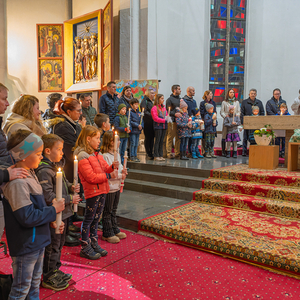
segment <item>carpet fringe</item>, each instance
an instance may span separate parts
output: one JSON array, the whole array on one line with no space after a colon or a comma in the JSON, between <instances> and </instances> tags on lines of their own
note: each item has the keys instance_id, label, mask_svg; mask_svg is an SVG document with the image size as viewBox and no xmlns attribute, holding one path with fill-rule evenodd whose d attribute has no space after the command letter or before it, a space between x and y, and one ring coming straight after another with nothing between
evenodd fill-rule
<instances>
[{"instance_id":1,"label":"carpet fringe","mask_svg":"<svg viewBox=\"0 0 300 300\"><path fill-rule=\"evenodd\" d=\"M147 237L148 237L161 241L169 243L176 244L176 242L172 241L169 240L162 237L158 236L154 234L152 234L148 232L139 231L136 233Z\"/></svg>"}]
</instances>

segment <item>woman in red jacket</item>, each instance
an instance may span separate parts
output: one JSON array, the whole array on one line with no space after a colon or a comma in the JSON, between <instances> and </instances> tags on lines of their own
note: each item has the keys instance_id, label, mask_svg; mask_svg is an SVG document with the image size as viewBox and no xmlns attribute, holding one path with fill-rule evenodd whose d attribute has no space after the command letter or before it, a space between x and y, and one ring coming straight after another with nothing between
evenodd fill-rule
<instances>
[{"instance_id":1,"label":"woman in red jacket","mask_svg":"<svg viewBox=\"0 0 300 300\"><path fill-rule=\"evenodd\" d=\"M97 232L99 219L102 213L104 207L106 195L109 191L109 186L108 179L116 177L114 169L118 169L119 162L114 162L110 167L103 158L97 151L100 144L100 133L96 127L88 125L82 129L75 146L74 154L78 156L78 172L83 188L86 200L86 207L84 219L82 227L82 235L80 256L90 259L97 259L103 256L107 255L107 251L101 248L98 243L98 237Z\"/></svg>"}]
</instances>

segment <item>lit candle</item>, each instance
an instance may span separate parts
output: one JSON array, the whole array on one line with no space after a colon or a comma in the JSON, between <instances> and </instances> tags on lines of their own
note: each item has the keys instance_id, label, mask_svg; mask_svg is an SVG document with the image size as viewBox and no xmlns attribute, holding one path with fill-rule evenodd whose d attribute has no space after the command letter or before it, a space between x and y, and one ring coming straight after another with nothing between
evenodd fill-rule
<instances>
[{"instance_id":1,"label":"lit candle","mask_svg":"<svg viewBox=\"0 0 300 300\"><path fill-rule=\"evenodd\" d=\"M170 117L170 106L168 109L168 114Z\"/></svg>"},{"instance_id":2,"label":"lit candle","mask_svg":"<svg viewBox=\"0 0 300 300\"><path fill-rule=\"evenodd\" d=\"M144 107L142 110L140 122L140 125L142 125L143 118L144 114Z\"/></svg>"},{"instance_id":3,"label":"lit candle","mask_svg":"<svg viewBox=\"0 0 300 300\"><path fill-rule=\"evenodd\" d=\"M131 110L129 107L128 112L128 120L127 127L130 127L130 116Z\"/></svg>"},{"instance_id":4,"label":"lit candle","mask_svg":"<svg viewBox=\"0 0 300 300\"><path fill-rule=\"evenodd\" d=\"M117 162L118 160L118 147L119 137L116 131L114 139L114 161Z\"/></svg>"},{"instance_id":5,"label":"lit candle","mask_svg":"<svg viewBox=\"0 0 300 300\"><path fill-rule=\"evenodd\" d=\"M127 160L128 156L127 153L127 149L125 152L123 166L123 170L126 170L127 166ZM120 189L120 193L124 192L123 191L124 184L124 180L122 180L121 183Z\"/></svg>"},{"instance_id":6,"label":"lit candle","mask_svg":"<svg viewBox=\"0 0 300 300\"><path fill-rule=\"evenodd\" d=\"M114 126L112 126L112 131L114 131Z\"/></svg>"},{"instance_id":7,"label":"lit candle","mask_svg":"<svg viewBox=\"0 0 300 300\"><path fill-rule=\"evenodd\" d=\"M282 110L280 114L282 116L283 115Z\"/></svg>"},{"instance_id":8,"label":"lit candle","mask_svg":"<svg viewBox=\"0 0 300 300\"><path fill-rule=\"evenodd\" d=\"M62 197L62 173L60 168L59 168L57 173L56 174L56 201L61 201ZM56 234L60 234L59 226L60 228L62 221L62 212L61 212L57 214L56 218L56 222L57 228L56 226L55 232Z\"/></svg>"},{"instance_id":9,"label":"lit candle","mask_svg":"<svg viewBox=\"0 0 300 300\"><path fill-rule=\"evenodd\" d=\"M74 163L74 187L75 189L78 183L78 163L77 156L75 156ZM78 204L73 204L73 208L74 212L77 212L78 210Z\"/></svg>"}]
</instances>

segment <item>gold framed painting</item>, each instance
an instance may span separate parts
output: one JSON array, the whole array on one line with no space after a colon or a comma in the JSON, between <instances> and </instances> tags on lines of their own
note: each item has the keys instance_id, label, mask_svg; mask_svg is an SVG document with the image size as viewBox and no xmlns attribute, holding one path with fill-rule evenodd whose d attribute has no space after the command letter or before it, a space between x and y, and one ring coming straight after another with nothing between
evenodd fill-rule
<instances>
[{"instance_id":1,"label":"gold framed painting","mask_svg":"<svg viewBox=\"0 0 300 300\"><path fill-rule=\"evenodd\" d=\"M63 58L63 24L37 24L37 37L38 53L38 57L41 58Z\"/></svg>"},{"instance_id":2,"label":"gold framed painting","mask_svg":"<svg viewBox=\"0 0 300 300\"><path fill-rule=\"evenodd\" d=\"M63 90L64 79L63 78L63 60L61 59L39 59L39 92L62 92Z\"/></svg>"},{"instance_id":3,"label":"gold framed painting","mask_svg":"<svg viewBox=\"0 0 300 300\"><path fill-rule=\"evenodd\" d=\"M101 76L102 72L101 63L101 41L102 37L101 32L102 15L102 10L98 10L88 14L68 20L64 22L64 53L65 69L64 67L65 81L65 92L75 93L84 91L101 90Z\"/></svg>"}]
</instances>

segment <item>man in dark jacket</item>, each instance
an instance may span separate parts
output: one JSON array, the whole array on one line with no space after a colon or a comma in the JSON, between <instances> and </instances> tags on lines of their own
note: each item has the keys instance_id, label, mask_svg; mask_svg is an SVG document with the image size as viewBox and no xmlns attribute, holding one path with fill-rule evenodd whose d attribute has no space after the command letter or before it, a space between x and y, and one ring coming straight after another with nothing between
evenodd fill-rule
<instances>
[{"instance_id":1,"label":"man in dark jacket","mask_svg":"<svg viewBox=\"0 0 300 300\"><path fill-rule=\"evenodd\" d=\"M281 92L279 88L277 88L273 90L273 97L269 100L267 101L266 106L266 114L269 115L273 115L280 114L280 105L283 103L287 104L286 103L286 101L282 99L281 94Z\"/></svg>"},{"instance_id":2,"label":"man in dark jacket","mask_svg":"<svg viewBox=\"0 0 300 300\"><path fill-rule=\"evenodd\" d=\"M120 101L117 94L116 93L116 84L114 81L110 81L107 85L107 93L103 95L100 97L99 108L99 112L108 115L110 120L111 125L113 125L115 116L118 112L118 106Z\"/></svg>"},{"instance_id":3,"label":"man in dark jacket","mask_svg":"<svg viewBox=\"0 0 300 300\"><path fill-rule=\"evenodd\" d=\"M42 115L42 119L45 120L51 119L56 117L57 115L56 116L53 112L53 110L57 101L61 99L62 99L62 95L59 93L50 93L46 98L46 102L49 108L45 110L45 111Z\"/></svg>"},{"instance_id":4,"label":"man in dark jacket","mask_svg":"<svg viewBox=\"0 0 300 300\"><path fill-rule=\"evenodd\" d=\"M85 93L80 95L80 100L82 108L82 113L84 117L85 115L86 121L86 125L94 125L94 119L97 113L96 109L95 108L91 106L91 95L87 93Z\"/></svg>"},{"instance_id":5,"label":"man in dark jacket","mask_svg":"<svg viewBox=\"0 0 300 300\"><path fill-rule=\"evenodd\" d=\"M195 88L191 86L189 86L186 91L188 93L183 98L186 103L188 106L188 115L191 117L193 115L191 111L198 107L195 99L193 98L195 94ZM190 136L188 143L188 147L190 155L191 155L191 147L192 139Z\"/></svg>"},{"instance_id":6,"label":"man in dark jacket","mask_svg":"<svg viewBox=\"0 0 300 300\"><path fill-rule=\"evenodd\" d=\"M180 156L180 140L178 137L177 129L177 125L175 119L176 108L180 107L180 99L181 90L180 85L176 84L171 87L172 93L166 102L166 108L171 117L173 122L168 124L167 134L166 139L166 143L167 157L173 159L174 155L172 154L172 150L173 140L175 137L175 156L179 158Z\"/></svg>"},{"instance_id":7,"label":"man in dark jacket","mask_svg":"<svg viewBox=\"0 0 300 300\"><path fill-rule=\"evenodd\" d=\"M2 129L2 122L4 118L0 117L0 185L6 182L16 179L27 178L28 173L25 169L21 168L13 168L14 161L11 154L7 149L7 140L5 135ZM8 89L0 82L0 114L4 114L6 110L9 105L9 103L7 99L8 95ZM4 229L4 216L2 200L0 195L0 240Z\"/></svg>"},{"instance_id":8,"label":"man in dark jacket","mask_svg":"<svg viewBox=\"0 0 300 300\"><path fill-rule=\"evenodd\" d=\"M256 100L257 90L255 89L251 89L249 93L249 98L242 101L241 108L241 114L240 119L241 117L241 124L243 124L243 117L246 116L251 116L252 114L252 107L255 106L259 107L259 115L265 115L265 113L263 105L261 100L257 99ZM244 130L243 141L243 151L242 155L247 157L247 142L248 144L250 130Z\"/></svg>"}]
</instances>

